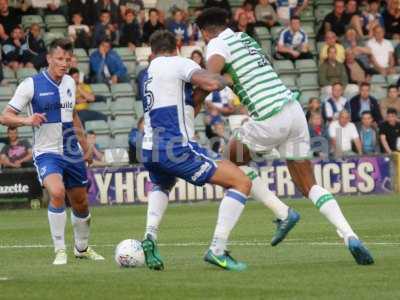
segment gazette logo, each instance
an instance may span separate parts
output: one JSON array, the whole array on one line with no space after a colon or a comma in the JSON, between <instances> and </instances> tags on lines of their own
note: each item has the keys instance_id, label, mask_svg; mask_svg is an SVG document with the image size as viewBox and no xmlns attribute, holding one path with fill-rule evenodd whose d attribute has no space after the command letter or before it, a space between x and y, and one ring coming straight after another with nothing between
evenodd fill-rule
<instances>
[{"instance_id":1,"label":"gazette logo","mask_svg":"<svg viewBox=\"0 0 400 300\"><path fill-rule=\"evenodd\" d=\"M20 183L16 183L16 184L8 186L0 186L0 194L22 194L29 193L29 187L28 185L24 185Z\"/></svg>"}]
</instances>

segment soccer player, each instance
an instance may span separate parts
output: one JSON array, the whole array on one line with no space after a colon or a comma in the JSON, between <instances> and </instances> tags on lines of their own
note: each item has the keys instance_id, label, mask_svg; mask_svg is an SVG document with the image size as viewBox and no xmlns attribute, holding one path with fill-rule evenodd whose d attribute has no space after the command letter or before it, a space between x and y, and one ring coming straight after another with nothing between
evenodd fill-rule
<instances>
[{"instance_id":1,"label":"soccer player","mask_svg":"<svg viewBox=\"0 0 400 300\"><path fill-rule=\"evenodd\" d=\"M176 181L176 177L182 178L191 183L199 186L209 183L221 185L227 189L219 208L217 223L211 244L203 260L224 269L240 271L246 269L246 264L233 259L227 250L227 241L244 208L251 186L251 182L239 168L227 160L217 161L203 148L191 140L194 134L193 119L188 115L193 115L194 107L198 107L198 103L202 102L209 92L223 89L226 85L225 80L219 75L202 70L200 66L191 60L177 56L176 47L176 40L173 34L164 30L155 32L151 37L150 42L152 51L155 56L148 69L143 98L145 129L143 140L143 160L145 168L149 171L150 178L153 184L153 189L149 196L145 238L142 244L147 265L150 269L161 270L165 267L156 246L158 229L168 204L169 193ZM192 95L192 84L198 87Z\"/></svg>"},{"instance_id":2,"label":"soccer player","mask_svg":"<svg viewBox=\"0 0 400 300\"><path fill-rule=\"evenodd\" d=\"M267 152L275 148L280 152L281 156L286 158L288 167L293 181L302 194L310 199L319 210L335 227L358 264L373 264L373 259L367 249L358 238L345 218L337 202L332 194L317 184L313 174L313 168L311 163L308 159L309 155L310 141L307 124L301 105L296 101L291 91L285 87L272 67L258 43L245 33L235 33L227 27L227 17L225 12L217 8L211 8L204 11L197 19L197 23L207 44L206 58L207 62L207 69L218 74L225 72L230 75L235 93L240 97L241 103L247 107L251 118L236 133L229 146L229 154L230 160L238 164L247 164L251 159L252 153L258 153ZM243 169L253 182L251 196L260 201L270 208L277 217L277 231L271 243L273 246L278 244L299 219L299 215L289 208L267 189L255 171L245 165ZM239 159L238 153L243 153L243 159Z\"/></svg>"},{"instance_id":3,"label":"soccer player","mask_svg":"<svg viewBox=\"0 0 400 300\"><path fill-rule=\"evenodd\" d=\"M48 218L55 251L54 265L63 265L67 263L67 256L64 235L66 223L65 198L67 196L72 207L71 220L73 227L75 243L74 253L77 258L86 258L92 260L101 260L105 259L88 246L90 220L91 216L88 209L86 167L78 142L86 156L90 158L90 150L87 144L81 123L74 109L75 103L75 81L66 74L72 54L72 45L68 40L56 39L50 45L47 57L48 69L28 78L21 82L11 100L3 113L3 123L9 126L32 126L34 131L33 156L39 179L50 195L50 202L48 208ZM29 116L21 116L17 115L26 107Z\"/></svg>"}]
</instances>

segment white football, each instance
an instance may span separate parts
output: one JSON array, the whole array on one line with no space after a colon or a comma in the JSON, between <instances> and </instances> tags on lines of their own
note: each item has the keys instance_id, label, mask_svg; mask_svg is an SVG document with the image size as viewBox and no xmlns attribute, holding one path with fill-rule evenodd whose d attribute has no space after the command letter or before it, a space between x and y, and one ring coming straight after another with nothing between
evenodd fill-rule
<instances>
[{"instance_id":1,"label":"white football","mask_svg":"<svg viewBox=\"0 0 400 300\"><path fill-rule=\"evenodd\" d=\"M117 264L121 267L130 268L143 266L145 262L145 258L141 243L140 241L132 239L127 239L120 242L117 246L115 252L115 260Z\"/></svg>"}]
</instances>

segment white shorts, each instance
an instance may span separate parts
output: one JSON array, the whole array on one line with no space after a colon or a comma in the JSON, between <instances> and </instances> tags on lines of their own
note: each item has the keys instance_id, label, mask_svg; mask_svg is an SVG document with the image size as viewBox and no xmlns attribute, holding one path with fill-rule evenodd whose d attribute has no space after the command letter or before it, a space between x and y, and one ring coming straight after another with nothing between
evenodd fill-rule
<instances>
[{"instance_id":1,"label":"white shorts","mask_svg":"<svg viewBox=\"0 0 400 300\"><path fill-rule=\"evenodd\" d=\"M258 153L267 153L275 149L279 151L281 158L292 159L305 159L310 158L310 139L307 122L302 107L296 100L285 105L281 111L272 117L262 121L257 121L250 119L242 125L242 127L237 129L235 136L237 140L244 144L252 151Z\"/></svg>"}]
</instances>

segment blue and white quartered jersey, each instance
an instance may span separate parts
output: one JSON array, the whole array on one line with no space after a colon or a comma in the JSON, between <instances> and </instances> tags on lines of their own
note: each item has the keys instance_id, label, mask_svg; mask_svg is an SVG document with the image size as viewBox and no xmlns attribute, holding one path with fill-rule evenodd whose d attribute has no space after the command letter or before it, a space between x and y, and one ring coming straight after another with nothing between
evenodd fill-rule
<instances>
[{"instance_id":1,"label":"blue and white quartered jersey","mask_svg":"<svg viewBox=\"0 0 400 300\"><path fill-rule=\"evenodd\" d=\"M193 61L182 57L175 56L171 57L158 57L152 61L148 69L144 92L143 103L144 109L145 131L143 142L143 150L165 150L170 147L177 147L188 146L188 142L194 137L194 119L191 78L192 74L196 71L201 69L199 65Z\"/></svg>"},{"instance_id":2,"label":"blue and white quartered jersey","mask_svg":"<svg viewBox=\"0 0 400 300\"><path fill-rule=\"evenodd\" d=\"M15 111L20 112L27 108L28 115L35 113L45 113L47 120L39 127L34 129L33 151L34 157L38 156L45 153L52 153L67 156L80 156L81 154L73 126L73 111L75 104L75 96L76 86L74 81L69 75L64 75L59 85L54 81L46 70L26 79L20 83L14 95L9 104Z\"/></svg>"}]
</instances>

